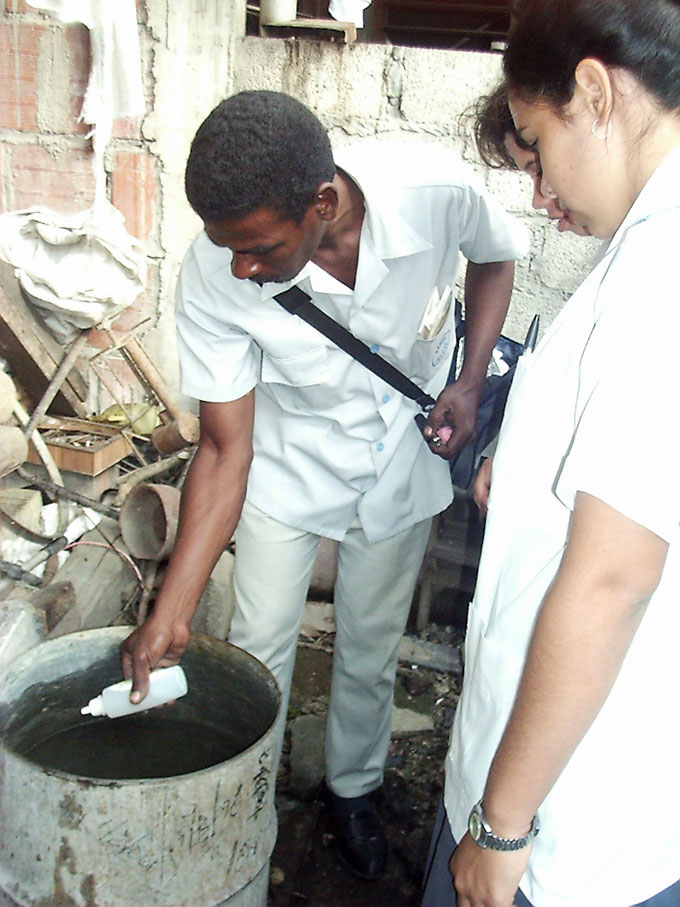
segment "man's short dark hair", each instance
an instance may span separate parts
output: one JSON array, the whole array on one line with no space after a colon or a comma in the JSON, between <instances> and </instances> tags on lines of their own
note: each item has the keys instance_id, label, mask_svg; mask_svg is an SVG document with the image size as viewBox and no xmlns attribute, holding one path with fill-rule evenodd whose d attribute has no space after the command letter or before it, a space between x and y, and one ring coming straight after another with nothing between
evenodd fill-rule
<instances>
[{"instance_id":1,"label":"man's short dark hair","mask_svg":"<svg viewBox=\"0 0 680 907\"><path fill-rule=\"evenodd\" d=\"M205 223L242 219L260 208L266 207L277 211L282 217L300 221L313 201L318 185L333 179L335 168L330 142L325 129L313 113L301 103L286 94L268 91L243 91L224 100L212 111L199 128L192 143L185 174L186 194L192 207Z\"/></svg>"}]
</instances>

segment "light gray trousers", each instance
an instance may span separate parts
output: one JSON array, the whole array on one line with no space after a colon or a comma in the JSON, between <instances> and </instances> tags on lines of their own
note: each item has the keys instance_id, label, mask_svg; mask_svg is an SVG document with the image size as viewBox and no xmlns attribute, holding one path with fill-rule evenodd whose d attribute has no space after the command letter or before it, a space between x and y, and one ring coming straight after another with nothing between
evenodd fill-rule
<instances>
[{"instance_id":1,"label":"light gray trousers","mask_svg":"<svg viewBox=\"0 0 680 907\"><path fill-rule=\"evenodd\" d=\"M335 588L334 605L336 628L330 703L326 729L326 779L330 789L340 797L356 797L380 787L390 738L393 691L399 645L409 613L416 580L423 558L432 522L429 518L386 540L370 544L361 528L350 528L339 546L338 575ZM271 669L282 691L283 702L279 730L279 750L283 734L300 624L320 537L279 523L246 502L235 534L236 552L234 581L237 605L228 640L252 654Z\"/></svg>"}]
</instances>

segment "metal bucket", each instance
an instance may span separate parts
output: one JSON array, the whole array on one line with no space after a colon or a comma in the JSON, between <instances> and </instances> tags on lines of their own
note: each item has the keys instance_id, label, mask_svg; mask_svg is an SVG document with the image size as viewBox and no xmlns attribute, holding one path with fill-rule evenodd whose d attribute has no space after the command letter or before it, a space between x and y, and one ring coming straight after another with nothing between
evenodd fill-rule
<instances>
[{"instance_id":1,"label":"metal bucket","mask_svg":"<svg viewBox=\"0 0 680 907\"><path fill-rule=\"evenodd\" d=\"M266 907L269 863L277 834L274 804L275 732L280 696L275 680L260 662L234 646L207 636L193 635L183 661L190 692L173 705L122 719L81 718L79 708L106 685L120 679L119 645L130 629L122 626L73 634L40 644L16 659L0 680L0 887L21 906L78 905L85 907L210 907ZM62 738L92 732L99 743L64 747ZM101 734L119 734L123 742L103 744ZM116 723L135 719L143 724L129 730ZM76 771L65 770L65 758L74 760Z\"/></svg>"}]
</instances>

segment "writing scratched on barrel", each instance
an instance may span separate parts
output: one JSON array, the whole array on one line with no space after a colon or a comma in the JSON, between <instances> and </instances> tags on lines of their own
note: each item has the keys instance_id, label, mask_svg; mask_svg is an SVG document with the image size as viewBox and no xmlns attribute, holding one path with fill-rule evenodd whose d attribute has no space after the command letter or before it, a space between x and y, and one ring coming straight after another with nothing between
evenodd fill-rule
<instances>
[{"instance_id":1,"label":"writing scratched on barrel","mask_svg":"<svg viewBox=\"0 0 680 907\"><path fill-rule=\"evenodd\" d=\"M270 751L266 750L260 754L258 762L259 768L253 778L253 792L254 808L249 818L255 819L264 807L266 802L269 789L269 777L271 773L269 766L269 761Z\"/></svg>"},{"instance_id":2,"label":"writing scratched on barrel","mask_svg":"<svg viewBox=\"0 0 680 907\"><path fill-rule=\"evenodd\" d=\"M235 789L219 780L215 785L210 807L205 809L207 797L203 796L198 800L185 798L187 794L164 792L161 804L155 805L155 817L146 811L149 805L141 798L137 815L144 815L145 829L137 834L131 818L119 819L100 818L95 833L98 842L107 852L133 863L145 872L145 880L153 887L166 885L181 872L184 859L198 856L219 849L227 879L240 871L245 864L257 856L262 833L256 820L266 805L271 786L270 749L260 752L250 783L239 782ZM239 834L244 824L254 822L254 841ZM225 862L222 849L227 844L229 857ZM225 841L226 830L230 831L229 840Z\"/></svg>"}]
</instances>

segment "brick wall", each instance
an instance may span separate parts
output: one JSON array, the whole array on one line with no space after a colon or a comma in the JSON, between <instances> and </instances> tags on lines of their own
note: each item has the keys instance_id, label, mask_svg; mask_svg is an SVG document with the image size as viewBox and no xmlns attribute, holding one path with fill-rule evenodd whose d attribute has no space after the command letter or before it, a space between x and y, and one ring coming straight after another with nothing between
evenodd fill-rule
<instances>
[{"instance_id":1,"label":"brick wall","mask_svg":"<svg viewBox=\"0 0 680 907\"><path fill-rule=\"evenodd\" d=\"M2 133L2 210L13 210L33 204L47 205L60 213L73 213L91 204L94 197L91 145L87 137L88 125L77 120L89 75L90 63L89 31L84 26L63 23L31 7L23 0L5 0L0 22L0 129ZM148 239L154 229L154 208L157 197L155 162L144 146L139 122L128 119L114 120L113 137L106 165L111 200L126 215L128 231L142 240Z\"/></svg>"},{"instance_id":2,"label":"brick wall","mask_svg":"<svg viewBox=\"0 0 680 907\"><path fill-rule=\"evenodd\" d=\"M90 38L88 29L80 24L66 24L29 6L24 0L0 0L0 137L0 210L7 211L42 205L62 214L71 214L90 207L94 201L95 181L91 143L87 136L90 126L77 120L90 72ZM128 232L156 250L160 231L160 164L143 138L140 121L125 118L114 121L113 134L105 159L108 198L124 215ZM150 256L148 288L121 316L113 327L124 332L155 312L158 294L157 260ZM142 54L148 53L144 24L145 2L137 0ZM109 345L102 332L91 332L90 343L94 348ZM150 84L144 85L147 99L153 94ZM147 83L149 66L142 65Z\"/></svg>"}]
</instances>

